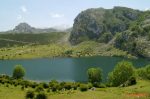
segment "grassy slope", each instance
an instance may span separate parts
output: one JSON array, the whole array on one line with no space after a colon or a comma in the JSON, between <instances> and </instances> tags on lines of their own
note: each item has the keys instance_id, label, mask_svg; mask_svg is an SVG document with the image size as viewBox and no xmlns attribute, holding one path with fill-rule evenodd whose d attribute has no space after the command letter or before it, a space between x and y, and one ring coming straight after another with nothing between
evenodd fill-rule
<instances>
[{"instance_id":1,"label":"grassy slope","mask_svg":"<svg viewBox=\"0 0 150 99\"><path fill-rule=\"evenodd\" d=\"M70 33L60 32L51 32L53 33L48 33L32 34L20 34L22 33L18 34L0 34L0 40L1 44L0 42L0 47L6 47L21 46L31 44L38 44L40 45L53 43L57 43L63 38Z\"/></svg>"},{"instance_id":2,"label":"grassy slope","mask_svg":"<svg viewBox=\"0 0 150 99\"><path fill-rule=\"evenodd\" d=\"M75 46L71 46L69 42L68 43L68 39L70 35L70 33L66 33L56 32L57 33L52 33L34 34L0 34L0 59L24 59L39 58L48 57L63 56L76 57L100 55L101 56L122 56L131 57L131 55L127 54L127 52L117 49L111 45L114 45L110 43L107 44L103 43L99 43L92 41L86 41L79 44ZM68 54L68 53L66 54L67 51L71 51L72 52ZM36 43L36 45L30 45L33 44ZM10 41L13 40L15 41ZM3 40L4 39L6 40ZM8 46L10 47L7 47Z\"/></svg>"},{"instance_id":3,"label":"grassy slope","mask_svg":"<svg viewBox=\"0 0 150 99\"><path fill-rule=\"evenodd\" d=\"M117 49L110 45L108 45L101 43L97 43L93 41L90 41L84 42L78 45L74 46L72 46L66 43L66 41L64 40L65 43L55 44L42 45L30 46L17 47L3 48L0 49L0 59L28 59L35 58L50 57L54 57L58 56L65 57L71 56L69 57L75 57L92 56L98 56L96 55L105 56L122 56L131 57L131 55L127 54L127 52ZM71 51L71 53L65 53L69 51Z\"/></svg>"},{"instance_id":4,"label":"grassy slope","mask_svg":"<svg viewBox=\"0 0 150 99\"><path fill-rule=\"evenodd\" d=\"M108 88L100 88L95 90L97 91L92 91L90 90L86 92L81 92L77 90L78 91L68 91L62 92L58 94L59 93L50 93L52 92L47 93L48 97L48 99L128 99L126 98L133 99L149 99L150 97L150 81L139 80L137 84L137 85L132 86L123 88L116 87ZM20 86L16 87L9 85L9 87L6 87L6 85L1 85L0 83L0 99L23 99L25 98L25 94L28 89L26 89L23 91L22 91Z\"/></svg>"}]
</instances>

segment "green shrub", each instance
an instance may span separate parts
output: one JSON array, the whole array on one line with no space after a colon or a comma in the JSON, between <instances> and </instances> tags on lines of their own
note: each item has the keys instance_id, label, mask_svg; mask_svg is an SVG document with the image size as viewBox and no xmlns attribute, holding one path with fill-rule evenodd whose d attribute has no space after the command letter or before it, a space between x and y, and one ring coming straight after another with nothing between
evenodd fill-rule
<instances>
[{"instance_id":1,"label":"green shrub","mask_svg":"<svg viewBox=\"0 0 150 99\"><path fill-rule=\"evenodd\" d=\"M72 83L72 89L77 90L78 86L78 84L76 83Z\"/></svg>"},{"instance_id":2,"label":"green shrub","mask_svg":"<svg viewBox=\"0 0 150 99\"><path fill-rule=\"evenodd\" d=\"M102 70L99 68L90 68L89 70L88 68L87 75L88 73L88 78L89 82L93 83L97 83L102 81Z\"/></svg>"},{"instance_id":3,"label":"green shrub","mask_svg":"<svg viewBox=\"0 0 150 99\"><path fill-rule=\"evenodd\" d=\"M53 79L50 83L49 81L49 85L53 92L54 92L60 89L61 86L60 86L58 81L54 80Z\"/></svg>"},{"instance_id":4,"label":"green shrub","mask_svg":"<svg viewBox=\"0 0 150 99\"><path fill-rule=\"evenodd\" d=\"M38 92L44 91L44 90L43 86L40 85L36 87L35 91Z\"/></svg>"},{"instance_id":5,"label":"green shrub","mask_svg":"<svg viewBox=\"0 0 150 99\"><path fill-rule=\"evenodd\" d=\"M111 73L109 73L108 78L108 79L112 86L119 86L124 83L131 77L132 77L134 73L134 69L132 63L130 62L124 61L120 61L122 62L119 62Z\"/></svg>"},{"instance_id":6,"label":"green shrub","mask_svg":"<svg viewBox=\"0 0 150 99\"><path fill-rule=\"evenodd\" d=\"M50 87L53 92L57 92L55 91L59 90L60 87L58 83L54 83L53 86Z\"/></svg>"},{"instance_id":7,"label":"green shrub","mask_svg":"<svg viewBox=\"0 0 150 99\"><path fill-rule=\"evenodd\" d=\"M102 83L100 84L99 84L98 88L106 88L106 85Z\"/></svg>"},{"instance_id":8,"label":"green shrub","mask_svg":"<svg viewBox=\"0 0 150 99\"><path fill-rule=\"evenodd\" d=\"M22 79L23 78L25 74L25 70L22 65L16 65L13 71L13 78L20 79Z\"/></svg>"},{"instance_id":9,"label":"green shrub","mask_svg":"<svg viewBox=\"0 0 150 99\"><path fill-rule=\"evenodd\" d=\"M88 85L88 89L91 89L93 86L93 84L91 83L86 84Z\"/></svg>"},{"instance_id":10,"label":"green shrub","mask_svg":"<svg viewBox=\"0 0 150 99\"><path fill-rule=\"evenodd\" d=\"M43 92L41 92L37 94L36 99L47 99L47 95Z\"/></svg>"},{"instance_id":11,"label":"green shrub","mask_svg":"<svg viewBox=\"0 0 150 99\"><path fill-rule=\"evenodd\" d=\"M150 65L148 65L144 67L138 69L137 72L138 76L142 78L142 79L146 79L150 80Z\"/></svg>"},{"instance_id":12,"label":"green shrub","mask_svg":"<svg viewBox=\"0 0 150 99\"><path fill-rule=\"evenodd\" d=\"M72 83L68 82L66 83L65 83L64 87L66 90L70 90L72 87Z\"/></svg>"},{"instance_id":13,"label":"green shrub","mask_svg":"<svg viewBox=\"0 0 150 99\"><path fill-rule=\"evenodd\" d=\"M33 88L35 88L39 85L35 82L33 82L31 86Z\"/></svg>"},{"instance_id":14,"label":"green shrub","mask_svg":"<svg viewBox=\"0 0 150 99\"><path fill-rule=\"evenodd\" d=\"M51 80L49 83L50 88L51 87L55 84L59 84L59 82L55 80Z\"/></svg>"},{"instance_id":15,"label":"green shrub","mask_svg":"<svg viewBox=\"0 0 150 99\"><path fill-rule=\"evenodd\" d=\"M35 95L34 91L30 90L29 89L26 93L26 99L33 99Z\"/></svg>"},{"instance_id":16,"label":"green shrub","mask_svg":"<svg viewBox=\"0 0 150 99\"><path fill-rule=\"evenodd\" d=\"M44 87L43 88L47 89L45 88L49 88L49 85L46 83L44 82L40 84Z\"/></svg>"},{"instance_id":17,"label":"green shrub","mask_svg":"<svg viewBox=\"0 0 150 99\"><path fill-rule=\"evenodd\" d=\"M132 86L130 85L134 85L138 82L136 82L136 78L134 77L130 77L126 82L121 85L123 87Z\"/></svg>"},{"instance_id":18,"label":"green shrub","mask_svg":"<svg viewBox=\"0 0 150 99\"><path fill-rule=\"evenodd\" d=\"M81 92L86 91L88 90L88 88L87 84L81 84L80 87L80 91L83 91Z\"/></svg>"}]
</instances>

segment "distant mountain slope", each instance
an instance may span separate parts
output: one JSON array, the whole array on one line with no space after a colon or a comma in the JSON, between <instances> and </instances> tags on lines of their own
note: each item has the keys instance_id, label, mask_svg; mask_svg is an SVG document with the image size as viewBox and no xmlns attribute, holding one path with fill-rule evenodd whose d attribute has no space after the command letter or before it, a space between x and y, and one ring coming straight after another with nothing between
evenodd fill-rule
<instances>
[{"instance_id":1,"label":"distant mountain slope","mask_svg":"<svg viewBox=\"0 0 150 99\"><path fill-rule=\"evenodd\" d=\"M20 23L20 24L16 26L13 30L7 31L4 33L47 33L54 32L58 32L61 31L53 28L41 29L32 27L26 23Z\"/></svg>"},{"instance_id":2,"label":"distant mountain slope","mask_svg":"<svg viewBox=\"0 0 150 99\"><path fill-rule=\"evenodd\" d=\"M70 33L62 32L50 32L52 33L47 33L33 34L29 33L27 34L23 33L11 34L13 33L9 34L10 33L4 34L0 34L0 47L8 47L15 46L30 45L34 44L39 45L44 45L51 44L56 43L54 44L60 43L67 42L63 40L67 38L65 37Z\"/></svg>"},{"instance_id":3,"label":"distant mountain slope","mask_svg":"<svg viewBox=\"0 0 150 99\"><path fill-rule=\"evenodd\" d=\"M0 34L11 33L31 33L35 34L40 33L45 33L58 32L71 32L71 30L72 28L59 29L57 28L58 29L54 28L46 28L40 29L42 28L37 28L33 27L26 23L21 23L17 25L17 27L16 25L14 29L8 31L0 32Z\"/></svg>"},{"instance_id":4,"label":"distant mountain slope","mask_svg":"<svg viewBox=\"0 0 150 99\"><path fill-rule=\"evenodd\" d=\"M129 8L123 7L115 7L112 9L107 9L99 8L89 9L82 12L75 18L73 28L70 36L69 41L74 45L78 44L82 42L91 40L102 43L105 43L105 45L110 45L110 44L117 48L128 52L129 53L139 57L149 57L150 59L150 11L141 11Z\"/></svg>"},{"instance_id":5,"label":"distant mountain slope","mask_svg":"<svg viewBox=\"0 0 150 99\"><path fill-rule=\"evenodd\" d=\"M77 44L83 41L91 39L96 39L96 40L100 38L100 36L106 32L111 32L113 36L117 32L121 32L127 29L128 29L129 25L131 22L136 20L142 12L141 11L128 8L122 7L114 7L113 9L109 9L97 8L89 9L82 12L75 18L73 28L70 39L70 42L73 44Z\"/></svg>"}]
</instances>

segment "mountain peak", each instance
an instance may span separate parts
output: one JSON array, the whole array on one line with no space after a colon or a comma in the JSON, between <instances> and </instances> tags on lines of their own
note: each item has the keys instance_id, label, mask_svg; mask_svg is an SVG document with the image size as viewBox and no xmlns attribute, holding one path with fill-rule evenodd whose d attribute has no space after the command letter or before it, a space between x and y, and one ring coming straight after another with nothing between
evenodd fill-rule
<instances>
[{"instance_id":1,"label":"mountain peak","mask_svg":"<svg viewBox=\"0 0 150 99\"><path fill-rule=\"evenodd\" d=\"M16 33L33 33L33 32L35 28L32 27L28 24L24 22L25 23L21 23L14 28L13 31Z\"/></svg>"}]
</instances>

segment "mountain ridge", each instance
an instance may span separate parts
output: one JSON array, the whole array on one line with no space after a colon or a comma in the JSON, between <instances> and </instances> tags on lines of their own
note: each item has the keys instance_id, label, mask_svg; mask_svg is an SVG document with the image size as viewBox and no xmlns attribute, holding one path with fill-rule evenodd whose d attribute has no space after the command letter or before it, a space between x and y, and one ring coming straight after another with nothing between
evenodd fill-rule
<instances>
[{"instance_id":1,"label":"mountain ridge","mask_svg":"<svg viewBox=\"0 0 150 99\"><path fill-rule=\"evenodd\" d=\"M36 28L31 26L27 23L25 22L21 22L23 23L19 23L17 26L16 25L14 29L6 31L0 32L3 33L36 33L34 34L39 33L45 33L58 32L67 32L65 31L70 32L71 30L69 31L67 30L71 28L69 28L64 30L62 29L58 29L57 27L57 29L52 27L50 28Z\"/></svg>"},{"instance_id":2,"label":"mountain ridge","mask_svg":"<svg viewBox=\"0 0 150 99\"><path fill-rule=\"evenodd\" d=\"M75 18L73 27L69 40L70 41L72 45L76 45L82 43L82 42L91 40L94 41L101 43L105 43L107 46L111 41L111 45L121 50L126 51L131 54L138 57L150 57L150 51L149 53L150 47L150 11L142 11L124 7L121 7L117 6L112 9L96 8L88 9L79 13L77 17Z\"/></svg>"}]
</instances>

